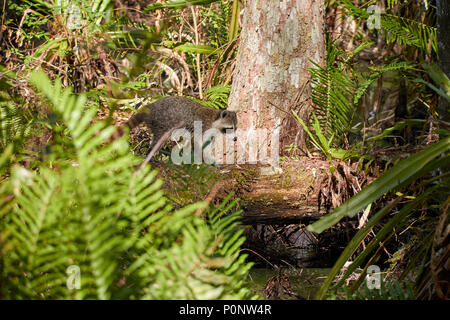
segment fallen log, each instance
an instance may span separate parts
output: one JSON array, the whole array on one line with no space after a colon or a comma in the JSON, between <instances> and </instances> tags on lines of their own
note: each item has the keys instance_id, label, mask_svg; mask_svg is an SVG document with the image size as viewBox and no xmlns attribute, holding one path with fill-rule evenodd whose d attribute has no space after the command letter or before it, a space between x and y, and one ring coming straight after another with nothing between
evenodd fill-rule
<instances>
[{"instance_id":1,"label":"fallen log","mask_svg":"<svg viewBox=\"0 0 450 320\"><path fill-rule=\"evenodd\" d=\"M283 206L279 204L269 207L254 203L243 208L243 212L241 222L246 225L266 224L275 225L302 224L308 224L319 219L323 214L323 212L318 212L317 207L305 206L307 207L294 208Z\"/></svg>"}]
</instances>

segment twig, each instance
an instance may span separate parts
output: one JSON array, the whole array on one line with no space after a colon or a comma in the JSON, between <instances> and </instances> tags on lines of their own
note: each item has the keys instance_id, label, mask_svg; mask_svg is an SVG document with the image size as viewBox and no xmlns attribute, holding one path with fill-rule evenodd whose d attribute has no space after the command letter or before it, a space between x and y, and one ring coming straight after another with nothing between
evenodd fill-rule
<instances>
[{"instance_id":1,"label":"twig","mask_svg":"<svg viewBox=\"0 0 450 320\"><path fill-rule=\"evenodd\" d=\"M292 102L294 105L294 106L300 103L298 101L303 94L304 91L307 85L309 84L310 80L307 80L303 85L302 87L297 93L293 99ZM270 104L278 110L285 113L286 114L291 116L294 117L292 113L292 112L287 111L276 105L273 102L269 101L268 100L269 104ZM304 102L303 100L302 103Z\"/></svg>"},{"instance_id":2,"label":"twig","mask_svg":"<svg viewBox=\"0 0 450 320\"><path fill-rule=\"evenodd\" d=\"M224 184L223 181L219 181L212 187L210 191L207 195L203 201L209 204L210 202L214 200L215 197L220 190L220 189L223 185ZM205 207L197 209L197 210L195 214L196 217L200 217L205 209Z\"/></svg>"},{"instance_id":3,"label":"twig","mask_svg":"<svg viewBox=\"0 0 450 320\"><path fill-rule=\"evenodd\" d=\"M172 133L175 130L179 128L184 125L184 121L181 121L176 125L165 133L157 142L152 149L138 169L135 174L136 175L146 166L153 156L161 146L169 137Z\"/></svg>"},{"instance_id":4,"label":"twig","mask_svg":"<svg viewBox=\"0 0 450 320\"><path fill-rule=\"evenodd\" d=\"M277 270L279 269L279 268L268 261L268 260L258 253L250 249L246 248L242 249L241 248L240 252L245 251L249 251L258 256L262 259L266 261L270 266L271 264L271 267Z\"/></svg>"},{"instance_id":5,"label":"twig","mask_svg":"<svg viewBox=\"0 0 450 320\"><path fill-rule=\"evenodd\" d=\"M156 10L155 15L156 13L155 19L155 23L154 23L156 28L156 32L159 33L160 33L160 22L162 14L161 15L161 10ZM157 0L156 2L161 2L161 0Z\"/></svg>"},{"instance_id":6,"label":"twig","mask_svg":"<svg viewBox=\"0 0 450 320\"><path fill-rule=\"evenodd\" d=\"M198 80L199 95L200 99L203 99L202 82L201 74L200 55L198 52L196 55L197 72ZM191 6L191 10L193 17L193 21L195 37L195 44L199 46L199 37L197 19L197 13L193 6Z\"/></svg>"},{"instance_id":7,"label":"twig","mask_svg":"<svg viewBox=\"0 0 450 320\"><path fill-rule=\"evenodd\" d=\"M3 27L6 13L7 0L3 0L3 5L2 16L1 23L0 27ZM1 33L1 29L0 31Z\"/></svg>"}]
</instances>

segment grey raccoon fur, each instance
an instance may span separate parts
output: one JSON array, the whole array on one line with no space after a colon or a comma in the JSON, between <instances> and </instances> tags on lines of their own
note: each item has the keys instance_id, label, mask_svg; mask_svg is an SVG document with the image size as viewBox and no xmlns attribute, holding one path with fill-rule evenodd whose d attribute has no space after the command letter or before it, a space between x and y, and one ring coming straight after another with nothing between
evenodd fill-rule
<instances>
[{"instance_id":1,"label":"grey raccoon fur","mask_svg":"<svg viewBox=\"0 0 450 320\"><path fill-rule=\"evenodd\" d=\"M187 98L179 96L171 96L159 99L155 102L141 108L141 111L133 115L128 121L128 125L131 129L143 122L152 131L153 137L152 144L150 147L150 151L161 137L168 131L176 126L182 121L184 122L183 128L185 128L191 132L194 130L194 121L201 121L203 132L211 128L215 128L224 133L235 132L237 125L237 121L236 112L224 110L219 110L207 107L200 104Z\"/></svg>"}]
</instances>

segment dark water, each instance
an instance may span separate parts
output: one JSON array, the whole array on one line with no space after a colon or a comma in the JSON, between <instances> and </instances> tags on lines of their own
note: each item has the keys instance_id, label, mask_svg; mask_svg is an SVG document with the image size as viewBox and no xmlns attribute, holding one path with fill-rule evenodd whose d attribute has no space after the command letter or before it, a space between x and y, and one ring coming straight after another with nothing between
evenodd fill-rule
<instances>
[{"instance_id":1,"label":"dark water","mask_svg":"<svg viewBox=\"0 0 450 320\"><path fill-rule=\"evenodd\" d=\"M329 272L331 268L309 268L298 269L290 268L282 271L288 275L292 291L307 299L312 299L322 284ZM249 281L254 294L258 294L264 297L263 290L268 279L278 274L277 270L261 268L253 268L250 272L249 277ZM285 294L281 294L280 299L297 299Z\"/></svg>"}]
</instances>

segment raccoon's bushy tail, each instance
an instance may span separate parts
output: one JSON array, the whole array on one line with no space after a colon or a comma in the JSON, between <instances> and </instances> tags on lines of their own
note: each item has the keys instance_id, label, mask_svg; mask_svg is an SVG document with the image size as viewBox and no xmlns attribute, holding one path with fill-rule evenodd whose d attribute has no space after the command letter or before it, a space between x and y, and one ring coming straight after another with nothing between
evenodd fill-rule
<instances>
[{"instance_id":1,"label":"raccoon's bushy tail","mask_svg":"<svg viewBox=\"0 0 450 320\"><path fill-rule=\"evenodd\" d=\"M129 119L127 123L130 129L132 129L136 127L141 123L145 121L145 120L148 115L145 113L136 113Z\"/></svg>"}]
</instances>

